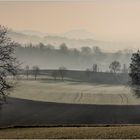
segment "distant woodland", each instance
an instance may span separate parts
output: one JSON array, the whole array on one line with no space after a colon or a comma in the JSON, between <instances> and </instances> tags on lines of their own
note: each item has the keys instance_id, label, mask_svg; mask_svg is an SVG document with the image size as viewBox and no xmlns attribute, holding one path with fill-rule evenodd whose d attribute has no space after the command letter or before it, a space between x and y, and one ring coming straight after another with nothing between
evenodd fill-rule
<instances>
[{"instance_id":1,"label":"distant woodland","mask_svg":"<svg viewBox=\"0 0 140 140\"><path fill-rule=\"evenodd\" d=\"M119 51L112 53L102 51L99 46L93 46L92 48L87 46L81 46L81 49L71 48L67 48L67 44L63 43L58 47L60 48L56 48L56 46L49 44L45 45L42 43L40 43L36 45L31 44L25 45L19 45L16 49L16 54L19 60L23 63L22 67L26 67L24 66L28 65L31 67L35 65L36 65L42 69L57 69L61 66L63 66L70 70L81 70L92 69L93 65L97 64L98 68L98 72L108 72L109 70L109 66L112 61L116 61L120 62L122 70L125 64L125 68L128 68L131 57L132 51L128 49L122 50L124 51Z\"/></svg>"}]
</instances>

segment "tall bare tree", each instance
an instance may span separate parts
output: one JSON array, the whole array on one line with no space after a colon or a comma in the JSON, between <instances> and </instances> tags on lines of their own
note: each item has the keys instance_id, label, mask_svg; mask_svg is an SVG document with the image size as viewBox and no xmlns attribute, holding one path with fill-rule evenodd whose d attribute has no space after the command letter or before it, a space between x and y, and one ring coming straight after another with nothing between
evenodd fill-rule
<instances>
[{"instance_id":1,"label":"tall bare tree","mask_svg":"<svg viewBox=\"0 0 140 140\"><path fill-rule=\"evenodd\" d=\"M25 73L28 81L29 73L29 65L26 65L25 68Z\"/></svg>"},{"instance_id":2,"label":"tall bare tree","mask_svg":"<svg viewBox=\"0 0 140 140\"><path fill-rule=\"evenodd\" d=\"M38 66L33 66L32 70L33 72L34 77L35 75L35 81L37 78L38 73L39 75L39 70L40 70Z\"/></svg>"},{"instance_id":3,"label":"tall bare tree","mask_svg":"<svg viewBox=\"0 0 140 140\"><path fill-rule=\"evenodd\" d=\"M97 64L93 64L92 70L94 71L92 72L97 72L98 70L98 65Z\"/></svg>"},{"instance_id":4,"label":"tall bare tree","mask_svg":"<svg viewBox=\"0 0 140 140\"><path fill-rule=\"evenodd\" d=\"M6 101L7 91L9 89L13 87L8 81L8 76L12 75L14 76L16 75L17 71L18 64L14 53L15 49L15 48L18 44L14 42L7 36L8 30L6 27L0 25L0 100L2 101Z\"/></svg>"},{"instance_id":5,"label":"tall bare tree","mask_svg":"<svg viewBox=\"0 0 140 140\"><path fill-rule=\"evenodd\" d=\"M56 80L58 73L55 69L54 72L53 70L51 75L54 79L55 80Z\"/></svg>"},{"instance_id":6,"label":"tall bare tree","mask_svg":"<svg viewBox=\"0 0 140 140\"><path fill-rule=\"evenodd\" d=\"M64 78L66 74L67 69L63 66L62 66L60 67L59 68L59 72L62 80L64 80Z\"/></svg>"}]
</instances>

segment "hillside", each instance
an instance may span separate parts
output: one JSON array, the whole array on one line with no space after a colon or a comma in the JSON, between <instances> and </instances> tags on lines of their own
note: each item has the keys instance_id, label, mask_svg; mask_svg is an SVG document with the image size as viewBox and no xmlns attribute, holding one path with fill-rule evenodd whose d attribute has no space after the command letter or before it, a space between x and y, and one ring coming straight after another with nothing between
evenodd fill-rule
<instances>
[{"instance_id":1,"label":"hillside","mask_svg":"<svg viewBox=\"0 0 140 140\"><path fill-rule=\"evenodd\" d=\"M75 35L80 33L71 34L71 32L69 32L65 34L52 34L45 35L44 33L44 37L42 32L42 34L37 32L27 32L29 31L23 32L19 32L11 30L9 32L9 37L15 41L20 43L23 44L30 44L28 43L37 44L40 42L41 42L45 44L51 44L56 46L57 48L60 44L65 43L70 48L79 48L79 49L83 46L88 46L90 47L97 46L101 47L102 50L109 51L116 51L128 48L132 45L133 45L132 43L118 42L101 41L89 38L90 39L82 37L85 35L81 34L81 39L73 38L73 37L77 36ZM87 36L86 34L85 36ZM136 45L135 46L136 48Z\"/></svg>"}]
</instances>

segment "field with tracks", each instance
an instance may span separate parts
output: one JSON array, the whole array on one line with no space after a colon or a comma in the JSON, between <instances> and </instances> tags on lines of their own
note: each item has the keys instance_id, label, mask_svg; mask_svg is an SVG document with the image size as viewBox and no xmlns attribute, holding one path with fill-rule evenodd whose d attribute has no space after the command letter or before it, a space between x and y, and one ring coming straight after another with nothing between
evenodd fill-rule
<instances>
[{"instance_id":1,"label":"field with tracks","mask_svg":"<svg viewBox=\"0 0 140 140\"><path fill-rule=\"evenodd\" d=\"M115 85L95 84L84 82L80 82L69 80L60 81L62 80L42 79L41 78L36 80L32 79L28 80L18 80L16 84L15 89L11 92L9 97L7 99L7 103L1 106L0 111L0 127L4 127L11 126L9 127L18 126L37 126L60 125L64 125L66 126L71 124L79 126L85 124L89 125L92 124L140 124L140 99L135 96L131 89L126 86L120 85Z\"/></svg>"},{"instance_id":2,"label":"field with tracks","mask_svg":"<svg viewBox=\"0 0 140 140\"><path fill-rule=\"evenodd\" d=\"M71 81L67 80L66 81L56 80L58 81L50 80L35 80L31 79L33 80L20 80L18 81L15 89L11 92L10 96L22 99L26 99L30 100L39 101L53 102L60 103L84 104L96 104L123 105L135 105L140 104L140 99L135 96L130 87L122 85L112 85L98 84L82 82Z\"/></svg>"}]
</instances>

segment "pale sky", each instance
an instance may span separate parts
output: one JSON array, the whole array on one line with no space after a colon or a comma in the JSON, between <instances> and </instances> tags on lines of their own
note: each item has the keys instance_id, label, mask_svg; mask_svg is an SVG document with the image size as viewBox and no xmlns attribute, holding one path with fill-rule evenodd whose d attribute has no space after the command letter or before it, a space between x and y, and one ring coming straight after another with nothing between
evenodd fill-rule
<instances>
[{"instance_id":1,"label":"pale sky","mask_svg":"<svg viewBox=\"0 0 140 140\"><path fill-rule=\"evenodd\" d=\"M85 29L90 32L94 34L95 39L104 40L112 40L116 41L121 40L128 41L136 41L140 40L140 0L99 0L81 1L79 0L75 1L73 0L61 1L56 1L19 1L15 1L9 2L11 1L0 2L0 24L5 25L13 29L18 30L35 30L48 33L62 33L70 30L77 29Z\"/></svg>"}]
</instances>

